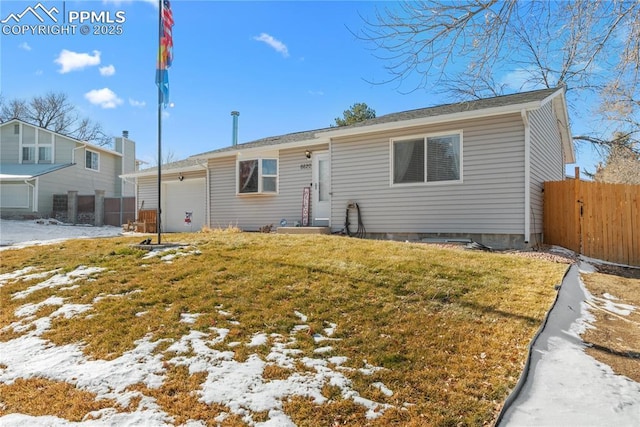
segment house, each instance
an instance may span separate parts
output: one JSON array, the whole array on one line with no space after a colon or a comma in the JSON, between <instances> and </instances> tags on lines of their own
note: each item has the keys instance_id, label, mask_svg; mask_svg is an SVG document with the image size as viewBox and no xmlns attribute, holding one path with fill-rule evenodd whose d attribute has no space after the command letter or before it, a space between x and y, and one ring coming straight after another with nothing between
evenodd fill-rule
<instances>
[{"instance_id":1,"label":"house","mask_svg":"<svg viewBox=\"0 0 640 427\"><path fill-rule=\"evenodd\" d=\"M124 173L130 173L136 171L135 144L124 131L122 137L115 138L114 150L77 140L17 119L0 124L0 215L5 218L46 218L52 216L54 199L54 195L67 195L71 190L79 195L95 195L96 191L103 192L105 197L132 197L135 192L134 183L128 182L119 177Z\"/></svg>"},{"instance_id":2,"label":"house","mask_svg":"<svg viewBox=\"0 0 640 427\"><path fill-rule=\"evenodd\" d=\"M469 239L496 248L517 248L542 242L543 182L564 179L565 164L575 162L569 126L564 88L534 91L389 114L346 127L333 127L266 138L195 155L161 178L168 194L162 196L165 231L180 228L169 224L169 216L183 217L188 205L172 201L173 194L181 193L180 186L187 188L205 224L211 227L237 226L245 230L258 230L265 225L284 226L308 225L325 227L332 232L355 232L360 224L362 233L370 238L414 240L435 239ZM139 174L136 178L138 204L144 199L145 208L154 208L157 203L157 176Z\"/></svg>"}]
</instances>

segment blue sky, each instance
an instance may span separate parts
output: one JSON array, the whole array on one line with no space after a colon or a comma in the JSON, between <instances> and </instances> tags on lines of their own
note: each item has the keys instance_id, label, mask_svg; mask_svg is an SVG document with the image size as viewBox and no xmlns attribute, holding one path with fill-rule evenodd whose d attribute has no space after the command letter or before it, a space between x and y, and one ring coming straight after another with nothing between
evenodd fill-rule
<instances>
[{"instance_id":1,"label":"blue sky","mask_svg":"<svg viewBox=\"0 0 640 427\"><path fill-rule=\"evenodd\" d=\"M394 84L371 84L388 78L384 65L363 41L357 39L349 30L358 31L363 25L362 17L373 17L377 8L394 7L394 3L356 1L294 2L271 2L173 0L171 4L175 22L173 30L174 60L169 72L171 107L163 110L163 154L172 153L174 160L230 145L232 134L231 110L239 111L239 143L269 136L327 127L355 102L366 102L378 115L452 102L449 98L422 90L403 95ZM76 22L75 34L44 35L40 34L2 34L0 48L0 90L5 99L28 98L52 91L66 93L81 114L101 123L107 133L117 136L125 129L137 145L137 157L153 166L157 161L157 89L155 82L158 30L158 8L153 0L67 1L40 1L47 10L55 7L61 12L100 12L105 21L125 17L121 24L101 24L87 21L91 34L80 35L80 23ZM38 1L1 1L0 20L37 5ZM578 165L592 171L596 160L590 150L582 149L578 152ZM39 24L32 15L25 15L19 24ZM95 35L94 30L119 31L123 34ZM583 126L574 119L573 134L584 132Z\"/></svg>"}]
</instances>

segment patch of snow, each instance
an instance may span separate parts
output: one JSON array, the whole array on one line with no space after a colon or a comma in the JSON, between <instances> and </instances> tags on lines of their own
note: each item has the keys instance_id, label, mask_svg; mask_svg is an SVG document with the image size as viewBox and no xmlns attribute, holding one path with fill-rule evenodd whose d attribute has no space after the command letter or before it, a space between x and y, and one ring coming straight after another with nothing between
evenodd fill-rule
<instances>
[{"instance_id":1,"label":"patch of snow","mask_svg":"<svg viewBox=\"0 0 640 427\"><path fill-rule=\"evenodd\" d=\"M324 329L325 334L330 337L333 336L337 327L337 324L333 323L329 323L329 327L325 328Z\"/></svg>"},{"instance_id":2,"label":"patch of snow","mask_svg":"<svg viewBox=\"0 0 640 427\"><path fill-rule=\"evenodd\" d=\"M252 336L252 337L251 341L246 345L249 347L255 347L259 346L266 345L268 340L267 334L263 333L257 333Z\"/></svg>"},{"instance_id":3,"label":"patch of snow","mask_svg":"<svg viewBox=\"0 0 640 427\"><path fill-rule=\"evenodd\" d=\"M294 311L294 313L302 322L306 322L308 321L308 317L300 312L298 311Z\"/></svg>"},{"instance_id":4,"label":"patch of snow","mask_svg":"<svg viewBox=\"0 0 640 427\"><path fill-rule=\"evenodd\" d=\"M121 227L107 226L98 227L85 225L53 224L41 224L35 221L28 221L0 219L0 250L17 249L30 246L45 245L53 244L72 239L86 238L109 237L123 235Z\"/></svg>"},{"instance_id":5,"label":"patch of snow","mask_svg":"<svg viewBox=\"0 0 640 427\"><path fill-rule=\"evenodd\" d=\"M385 395L389 397L393 395L393 391L388 388L381 382L375 382L371 385L377 388Z\"/></svg>"},{"instance_id":6,"label":"patch of snow","mask_svg":"<svg viewBox=\"0 0 640 427\"><path fill-rule=\"evenodd\" d=\"M183 323L192 324L196 322L197 318L201 316L203 314L197 313L193 314L189 313L181 313L180 316L180 322Z\"/></svg>"},{"instance_id":7,"label":"patch of snow","mask_svg":"<svg viewBox=\"0 0 640 427\"><path fill-rule=\"evenodd\" d=\"M321 347L314 349L314 353L319 354L327 353L333 351L333 347L329 346L324 346L326 347Z\"/></svg>"},{"instance_id":8,"label":"patch of snow","mask_svg":"<svg viewBox=\"0 0 640 427\"><path fill-rule=\"evenodd\" d=\"M58 287L73 283L79 280L88 279L92 275L105 270L105 268L80 266L74 270L65 274L56 274L50 278L31 287L23 291L13 294L12 299L23 299L34 292L42 289Z\"/></svg>"},{"instance_id":9,"label":"patch of snow","mask_svg":"<svg viewBox=\"0 0 640 427\"><path fill-rule=\"evenodd\" d=\"M39 303L31 304L26 304L18 308L14 313L18 317L25 317L35 315L42 307L46 306L50 306L54 305L59 306L63 305L64 299L60 297L52 296L43 301Z\"/></svg>"}]
</instances>

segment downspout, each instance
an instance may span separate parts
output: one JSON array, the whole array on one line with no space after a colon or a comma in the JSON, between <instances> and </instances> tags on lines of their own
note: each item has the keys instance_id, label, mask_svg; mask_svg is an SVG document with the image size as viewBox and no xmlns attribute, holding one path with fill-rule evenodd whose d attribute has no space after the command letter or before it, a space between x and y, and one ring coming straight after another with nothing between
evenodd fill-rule
<instances>
[{"instance_id":1,"label":"downspout","mask_svg":"<svg viewBox=\"0 0 640 427\"><path fill-rule=\"evenodd\" d=\"M38 210L38 179L36 176L35 180L35 184L31 184L26 178L24 181L25 184L31 187L33 196L33 201L32 212L37 212Z\"/></svg>"},{"instance_id":2,"label":"downspout","mask_svg":"<svg viewBox=\"0 0 640 427\"><path fill-rule=\"evenodd\" d=\"M530 166L531 158L530 148L531 142L531 134L530 123L527 110L521 110L521 114L524 125L525 134L524 135L524 184L524 243L528 244L530 240L531 220L531 202L530 198L531 194L530 184L531 164Z\"/></svg>"},{"instance_id":3,"label":"downspout","mask_svg":"<svg viewBox=\"0 0 640 427\"><path fill-rule=\"evenodd\" d=\"M205 208L206 214L206 226L211 228L210 222L211 214L211 207L210 200L211 202L210 193L210 170L208 166L208 161L204 164L199 163L197 164L205 169L205 180L206 178L205 187L205 192L206 192L205 196L206 210Z\"/></svg>"}]
</instances>

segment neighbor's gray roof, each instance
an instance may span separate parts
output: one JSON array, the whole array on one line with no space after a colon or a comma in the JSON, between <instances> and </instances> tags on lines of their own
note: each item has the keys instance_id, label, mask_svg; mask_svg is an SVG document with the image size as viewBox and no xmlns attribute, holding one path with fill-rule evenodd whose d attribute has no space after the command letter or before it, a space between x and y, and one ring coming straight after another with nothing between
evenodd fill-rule
<instances>
[{"instance_id":1,"label":"neighbor's gray roof","mask_svg":"<svg viewBox=\"0 0 640 427\"><path fill-rule=\"evenodd\" d=\"M541 101L561 89L554 88L494 97L430 107L388 114L351 125L339 127L331 127L292 133L264 138L240 144L206 152L191 157L206 157L211 154L250 148L275 145L315 139L318 133L354 128L366 127L379 124L446 115L478 110L524 104L531 102Z\"/></svg>"},{"instance_id":2,"label":"neighbor's gray roof","mask_svg":"<svg viewBox=\"0 0 640 427\"><path fill-rule=\"evenodd\" d=\"M7 180L12 180L29 179L56 171L57 170L71 166L71 163L67 164L10 164L0 164L0 179Z\"/></svg>"},{"instance_id":3,"label":"neighbor's gray roof","mask_svg":"<svg viewBox=\"0 0 640 427\"><path fill-rule=\"evenodd\" d=\"M198 159L192 156L186 159L178 161L167 163L162 165L162 172L178 172L196 168L197 167L202 165L207 162L202 159ZM147 168L126 174L120 175L123 177L136 176L140 176L150 174L157 174L157 166L153 167Z\"/></svg>"}]
</instances>

